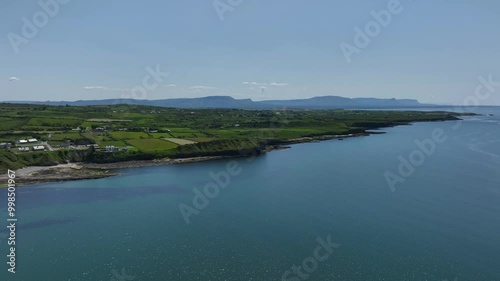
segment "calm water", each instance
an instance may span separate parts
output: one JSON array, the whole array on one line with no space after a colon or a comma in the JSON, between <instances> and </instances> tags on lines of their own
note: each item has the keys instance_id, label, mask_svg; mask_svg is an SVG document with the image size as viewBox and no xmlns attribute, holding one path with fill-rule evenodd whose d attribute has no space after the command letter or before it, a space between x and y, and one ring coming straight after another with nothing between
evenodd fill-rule
<instances>
[{"instance_id":1,"label":"calm water","mask_svg":"<svg viewBox=\"0 0 500 281\"><path fill-rule=\"evenodd\" d=\"M213 181L208 173L226 170L226 161L123 170L123 177L30 186L18 189L17 271L15 275L6 273L7 249L5 229L0 234L0 246L3 268L0 272L0 280L42 281L47 280L190 280L280 280L285 271L311 257L318 244L317 238L328 238L341 245L306 276L294 280L383 280L388 281L421 280L500 280L500 108L487 108L480 111L496 115L469 118L456 130L456 122L423 123L384 130L389 134L296 145L291 149L273 152L253 160L237 159L241 173L232 177L229 185L186 224L178 208L181 203L192 205L194 187L201 189ZM400 155L407 158L417 147L413 141L429 138L436 127L445 131L447 138L404 182L397 185L392 193L383 175L387 171L397 173ZM5 223L6 191L1 189L1 220Z\"/></svg>"}]
</instances>

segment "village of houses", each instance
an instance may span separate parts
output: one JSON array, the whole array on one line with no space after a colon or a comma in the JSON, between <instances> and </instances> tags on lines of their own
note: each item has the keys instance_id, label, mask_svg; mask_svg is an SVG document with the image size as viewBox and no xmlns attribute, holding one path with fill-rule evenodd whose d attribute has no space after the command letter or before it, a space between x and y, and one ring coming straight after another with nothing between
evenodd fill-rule
<instances>
[{"instance_id":1,"label":"village of houses","mask_svg":"<svg viewBox=\"0 0 500 281\"><path fill-rule=\"evenodd\" d=\"M120 146L112 145L104 145L100 146L96 143L77 144L69 140L58 142L51 141L51 137L56 134L48 134L47 137L42 140L35 138L31 138L19 139L14 142L4 142L0 143L0 149L7 149L16 153L25 153L45 151L55 151L63 149L68 150L82 150L93 149L94 151L111 152L126 152L137 147L124 145ZM103 127L87 128L83 130L79 127L70 130L76 135L81 136L84 134L89 133L93 135L92 140L97 136L108 136L114 132L118 132L128 134L137 134L137 132L128 132L128 128L120 128L116 131ZM162 142L168 142L177 145L183 145L197 142L184 139L172 138L161 138ZM162 130L146 128L143 128L142 134L158 134L162 131L165 136L171 135L171 130L166 129ZM62 134L69 134L67 132Z\"/></svg>"},{"instance_id":2,"label":"village of houses","mask_svg":"<svg viewBox=\"0 0 500 281\"><path fill-rule=\"evenodd\" d=\"M21 153L43 151L53 151L63 149L85 150L87 149L94 148L95 151L102 151L98 144L77 145L70 142L65 142L61 143L56 146L49 145L49 142L45 141L38 140L37 138L28 138L26 139L19 139L13 144L9 142L4 142L0 143L0 148L7 149L12 151ZM117 147L112 145L108 145L104 147L103 151L109 152L128 151L128 147ZM97 132L105 132L107 131L105 127L99 127L92 131ZM78 127L72 131L78 131L82 130Z\"/></svg>"},{"instance_id":3,"label":"village of houses","mask_svg":"<svg viewBox=\"0 0 500 281\"><path fill-rule=\"evenodd\" d=\"M15 147L17 147L18 152L40 151L43 151L47 149L45 147L38 139L34 138L30 138L28 139L21 139L17 141L16 140ZM12 144L10 143L0 143L0 148L6 148L10 149L12 148Z\"/></svg>"},{"instance_id":4,"label":"village of houses","mask_svg":"<svg viewBox=\"0 0 500 281\"><path fill-rule=\"evenodd\" d=\"M126 123L133 122L131 120L100 118L93 118L85 120L83 127L66 128L62 130L55 130L24 132L24 135L9 137L0 140L0 149L5 149L15 153L31 153L47 151L70 150L86 150L91 149L96 151L112 153L116 152L139 151L148 152L173 149L178 146L192 144L213 140L212 136L206 134L198 130L189 128L154 128L138 126L134 124L130 127L122 126ZM161 112L153 110L152 112L141 111L141 114L158 114ZM193 115L196 112L187 112L187 114ZM120 125L112 124L113 123L121 123ZM238 123L233 126L239 127ZM113 111L114 114L119 111Z\"/></svg>"},{"instance_id":5,"label":"village of houses","mask_svg":"<svg viewBox=\"0 0 500 281\"><path fill-rule=\"evenodd\" d=\"M62 149L70 149L81 150L88 149L92 147L97 151L101 150L98 144L76 145L69 142L60 144L55 147L51 146L48 142L42 142L35 138L31 138L29 139L21 139L15 142L15 144L9 143L0 143L0 148L14 150L14 152L26 152L47 151L45 150L52 151ZM121 148L110 145L109 146L105 146L104 151L109 152L127 151L129 147L123 147Z\"/></svg>"}]
</instances>

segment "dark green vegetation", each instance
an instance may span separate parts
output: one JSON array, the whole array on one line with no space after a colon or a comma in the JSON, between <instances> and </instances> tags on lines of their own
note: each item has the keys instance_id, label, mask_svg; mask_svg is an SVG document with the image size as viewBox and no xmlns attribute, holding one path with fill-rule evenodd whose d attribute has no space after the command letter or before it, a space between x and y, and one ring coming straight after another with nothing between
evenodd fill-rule
<instances>
[{"instance_id":1,"label":"dark green vegetation","mask_svg":"<svg viewBox=\"0 0 500 281\"><path fill-rule=\"evenodd\" d=\"M37 138L48 150L39 152L21 152L14 146L10 149L0 148L1 170L15 169L31 165L48 165L70 161L103 163L121 161L220 155L232 156L259 153L268 145L283 144L297 138L336 135L359 134L371 129L407 124L413 122L449 120L457 120L458 114L443 112L387 111L299 110L184 109L131 105L91 106L76 107L16 104L0 104L0 143L9 142L13 144L20 139ZM117 151L105 152L105 146L116 146ZM98 144L99 148L86 148L90 144Z\"/></svg>"}]
</instances>

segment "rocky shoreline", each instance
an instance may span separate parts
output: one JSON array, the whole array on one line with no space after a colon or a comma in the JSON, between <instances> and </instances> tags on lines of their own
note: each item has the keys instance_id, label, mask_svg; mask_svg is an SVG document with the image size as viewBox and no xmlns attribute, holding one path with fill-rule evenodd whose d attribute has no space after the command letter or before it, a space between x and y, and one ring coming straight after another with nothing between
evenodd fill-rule
<instances>
[{"instance_id":1,"label":"rocky shoreline","mask_svg":"<svg viewBox=\"0 0 500 281\"><path fill-rule=\"evenodd\" d=\"M143 160L108 163L101 164L91 163L83 163L61 164L54 166L38 166L26 167L16 171L17 184L21 185L27 185L43 183L79 180L96 179L121 175L118 170L122 169L146 167L176 164L184 164L224 159L247 157L244 155L235 155L233 156L205 156L185 158L171 159ZM303 143L324 141L326 140L350 138L354 137L367 136L373 134L380 134L384 132L366 132L346 135L325 135L292 139L280 142L279 144L267 145L258 152L263 153L290 148L288 145ZM0 187L6 187L8 178L6 174L0 176Z\"/></svg>"},{"instance_id":2,"label":"rocky shoreline","mask_svg":"<svg viewBox=\"0 0 500 281\"><path fill-rule=\"evenodd\" d=\"M76 162L72 164L62 164L54 166L32 166L23 168L15 171L16 179L16 185L20 186L43 183L54 182L79 180L96 179L119 175L108 170L102 170L85 168ZM0 176L0 187L7 187L8 178L6 174Z\"/></svg>"},{"instance_id":3,"label":"rocky shoreline","mask_svg":"<svg viewBox=\"0 0 500 281\"><path fill-rule=\"evenodd\" d=\"M119 169L135 168L144 167L165 165L176 164L183 164L201 162L222 159L233 158L237 156L204 156L202 157L181 158L177 159L164 159L146 160L126 161L122 162L106 163L101 164L93 163L83 163L79 164L84 168L91 169L110 170Z\"/></svg>"}]
</instances>

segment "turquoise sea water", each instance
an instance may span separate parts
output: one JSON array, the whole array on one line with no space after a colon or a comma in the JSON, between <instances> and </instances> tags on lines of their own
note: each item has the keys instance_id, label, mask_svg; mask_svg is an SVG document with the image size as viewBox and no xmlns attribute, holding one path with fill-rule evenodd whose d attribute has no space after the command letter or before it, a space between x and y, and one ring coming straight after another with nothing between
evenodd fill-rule
<instances>
[{"instance_id":1,"label":"turquoise sea water","mask_svg":"<svg viewBox=\"0 0 500 281\"><path fill-rule=\"evenodd\" d=\"M35 185L18 189L17 274L7 273L7 231L0 231L0 249L3 268L0 272L0 280L42 281L47 280L190 280L280 280L285 272L291 270L287 280L383 280L387 281L500 280L500 108L484 108L479 112L496 116L469 117L458 126L456 122L423 123L386 129L387 134L295 145L291 149L275 151L251 160L245 158L210 162L123 170L120 177L93 180ZM396 174L401 156L406 159L418 148L414 141L431 138L434 129L442 129L446 138L403 183L398 183L392 193L384 176L388 170ZM239 174L230 177L230 183L197 214L189 217L190 223L186 223L178 208L180 204L193 205L194 189L203 190L204 186L214 181L209 174L227 170L228 161L236 161ZM301 266L305 260L311 265L318 238L326 240L341 244L323 261L316 262L312 272L293 273L292 266ZM6 189L0 191L1 220L6 225Z\"/></svg>"}]
</instances>

